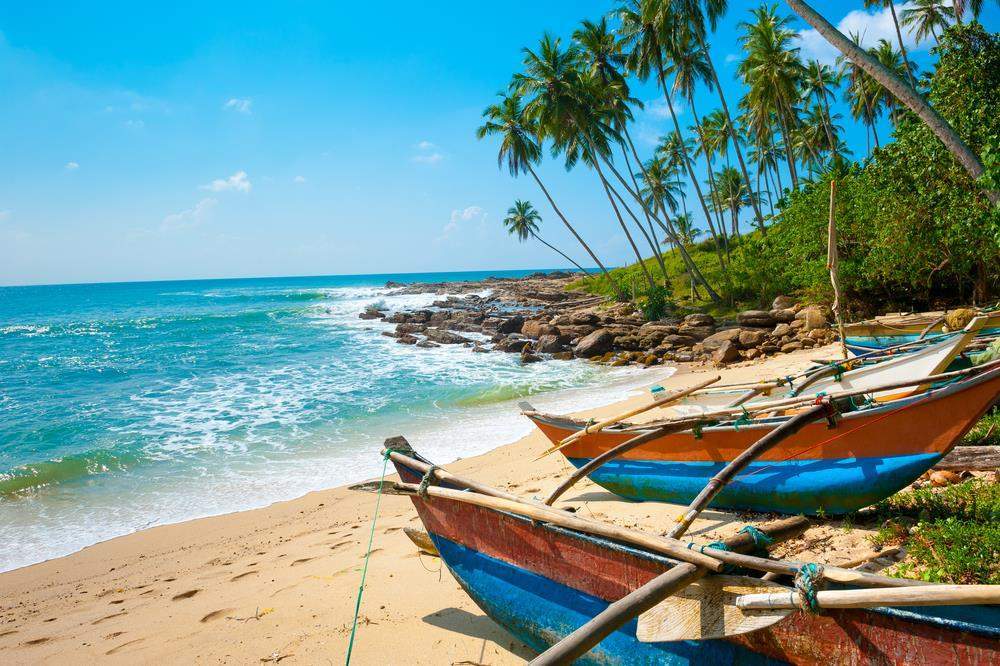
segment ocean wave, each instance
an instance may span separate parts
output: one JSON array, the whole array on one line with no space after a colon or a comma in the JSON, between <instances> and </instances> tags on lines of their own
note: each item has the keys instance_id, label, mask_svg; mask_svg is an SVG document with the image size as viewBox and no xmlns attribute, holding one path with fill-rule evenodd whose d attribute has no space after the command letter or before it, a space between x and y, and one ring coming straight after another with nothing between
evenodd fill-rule
<instances>
[{"instance_id":1,"label":"ocean wave","mask_svg":"<svg viewBox=\"0 0 1000 666\"><path fill-rule=\"evenodd\" d=\"M62 484L100 475L126 471L140 464L144 460L140 454L119 452L103 449L100 449L19 466L0 474L0 497L8 498L55 484Z\"/></svg>"}]
</instances>

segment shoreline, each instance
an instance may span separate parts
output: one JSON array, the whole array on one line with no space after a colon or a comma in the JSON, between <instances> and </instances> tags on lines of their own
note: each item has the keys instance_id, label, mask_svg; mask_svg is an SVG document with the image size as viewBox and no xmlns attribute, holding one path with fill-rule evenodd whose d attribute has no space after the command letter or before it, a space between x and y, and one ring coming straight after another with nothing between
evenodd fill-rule
<instances>
[{"instance_id":1,"label":"shoreline","mask_svg":"<svg viewBox=\"0 0 1000 666\"><path fill-rule=\"evenodd\" d=\"M353 492L345 486L312 492L265 507L149 528L89 546L75 553L0 574L0 652L7 663L51 663L88 658L159 663L178 660L219 663L339 661L346 647L374 503L372 494ZM406 497L383 496L354 651L354 664L377 664L404 654L410 663L521 663L532 656L479 610L433 557L419 555L401 529L421 526ZM571 467L565 460L553 455L534 464L531 460L544 444L542 435L535 431L519 440L448 465L456 471L527 496L549 492ZM558 505L575 506L595 516L647 529L661 529L678 509L673 505L625 503L587 481L573 489ZM752 364L741 364L720 370L724 381L782 374L806 365L817 350L805 350ZM691 530L699 538L717 538L739 529L745 518L709 509ZM852 534L826 534L817 541L840 558L865 549L862 529ZM663 383L666 387L686 386L714 368L685 365ZM586 411L588 416L605 417L648 399L641 395ZM816 542L816 531L842 532L817 526L802 539Z\"/></svg>"}]
</instances>

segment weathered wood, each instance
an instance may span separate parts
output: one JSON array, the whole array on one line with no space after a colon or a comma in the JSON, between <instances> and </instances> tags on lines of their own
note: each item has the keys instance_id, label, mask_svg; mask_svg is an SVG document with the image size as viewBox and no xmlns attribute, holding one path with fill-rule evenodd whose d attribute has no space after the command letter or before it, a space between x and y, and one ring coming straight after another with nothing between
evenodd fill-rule
<instances>
[{"instance_id":1,"label":"weathered wood","mask_svg":"<svg viewBox=\"0 0 1000 666\"><path fill-rule=\"evenodd\" d=\"M403 527L403 532L417 547L422 552L434 556L441 556L427 532L417 529L409 527Z\"/></svg>"},{"instance_id":2,"label":"weathered wood","mask_svg":"<svg viewBox=\"0 0 1000 666\"><path fill-rule=\"evenodd\" d=\"M937 585L904 587L889 589L876 589L821 591L817 593L817 603L823 609L843 608L871 608L881 606L903 607L914 606L1000 604L1000 585ZM802 607L802 601L794 590L779 593L752 594L736 597L737 607L748 610L769 609L797 609Z\"/></svg>"},{"instance_id":3,"label":"weathered wood","mask_svg":"<svg viewBox=\"0 0 1000 666\"><path fill-rule=\"evenodd\" d=\"M554 490L545 501L545 505L551 505L562 495L580 480L608 462L648 442L663 436L688 429L701 422L700 416L682 421L638 435L594 458L577 470Z\"/></svg>"},{"instance_id":4,"label":"weathered wood","mask_svg":"<svg viewBox=\"0 0 1000 666\"><path fill-rule=\"evenodd\" d=\"M834 314L838 330L843 357L846 361L849 355L846 343L846 338L841 308L841 297L838 268L837 234L835 217L836 201L836 180L830 180L830 187L828 233L828 256L827 265L834 294L834 300L831 308Z\"/></svg>"},{"instance_id":5,"label":"weathered wood","mask_svg":"<svg viewBox=\"0 0 1000 666\"><path fill-rule=\"evenodd\" d=\"M670 569L634 591L611 604L603 611L530 662L531 666L549 666L557 664L568 664L585 654L610 634L637 616L655 606L664 599L686 588L709 573L704 568L689 564L681 564ZM752 547L752 540L742 533L725 540L727 547L736 550ZM782 521L786 524L773 531L764 526L763 530L774 539L778 538L782 529L801 525L801 522Z\"/></svg>"},{"instance_id":6,"label":"weathered wood","mask_svg":"<svg viewBox=\"0 0 1000 666\"><path fill-rule=\"evenodd\" d=\"M647 610L640 615L636 634L640 642L653 642L714 639L737 635L764 628L784 618L793 611L781 609L760 611L745 611L735 605L736 598L744 595L783 591L789 589L780 584L746 576L717 575L705 577L683 590Z\"/></svg>"},{"instance_id":7,"label":"weathered wood","mask_svg":"<svg viewBox=\"0 0 1000 666\"><path fill-rule=\"evenodd\" d=\"M825 397L821 403L794 416L766 434L748 447L713 476L684 512L677 517L677 524L670 529L669 537L678 538L684 534L697 517L718 493L752 462L782 441L797 432L806 425L818 419L831 414L832 405Z\"/></svg>"},{"instance_id":8,"label":"weathered wood","mask_svg":"<svg viewBox=\"0 0 1000 666\"><path fill-rule=\"evenodd\" d=\"M1000 446L957 446L933 467L935 469L953 471L990 471L1000 469Z\"/></svg>"},{"instance_id":9,"label":"weathered wood","mask_svg":"<svg viewBox=\"0 0 1000 666\"><path fill-rule=\"evenodd\" d=\"M631 409L612 417L587 426L582 430L565 438L555 446L551 447L540 455L539 459L556 451L590 434L595 434L608 427L619 423L628 418L677 401L719 381L722 376L716 376L684 389L673 392L651 403Z\"/></svg>"}]
</instances>

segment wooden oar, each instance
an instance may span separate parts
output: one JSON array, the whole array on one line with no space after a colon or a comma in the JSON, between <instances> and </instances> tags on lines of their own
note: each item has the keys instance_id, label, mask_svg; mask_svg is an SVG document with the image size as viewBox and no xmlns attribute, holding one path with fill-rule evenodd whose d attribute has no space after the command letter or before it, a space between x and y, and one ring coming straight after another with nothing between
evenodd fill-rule
<instances>
[{"instance_id":1,"label":"wooden oar","mask_svg":"<svg viewBox=\"0 0 1000 666\"><path fill-rule=\"evenodd\" d=\"M632 619L659 603L662 599L682 590L707 574L703 568L690 564L678 564L632 592L611 604L603 611L530 662L531 666L552 666L558 664L568 664L585 654L606 637ZM736 550L753 547L753 541L745 535L737 535L725 541L727 547ZM778 539L780 535L764 526L770 538Z\"/></svg>"},{"instance_id":2,"label":"wooden oar","mask_svg":"<svg viewBox=\"0 0 1000 666\"><path fill-rule=\"evenodd\" d=\"M672 538L678 538L684 534L696 518L721 491L742 471L755 460L785 439L799 431L804 426L820 418L833 416L835 412L828 398L824 398L820 403L807 410L797 414L766 434L744 450L713 476L684 512L677 517L677 523L667 535Z\"/></svg>"},{"instance_id":3,"label":"wooden oar","mask_svg":"<svg viewBox=\"0 0 1000 666\"><path fill-rule=\"evenodd\" d=\"M803 607L803 602L796 590L768 581L745 576L716 575L706 577L644 612L638 619L637 638L643 642L718 639L758 630L774 624ZM871 589L821 591L817 593L817 605L823 609L992 604L1000 603L1000 585L935 585Z\"/></svg>"},{"instance_id":4,"label":"wooden oar","mask_svg":"<svg viewBox=\"0 0 1000 666\"><path fill-rule=\"evenodd\" d=\"M617 424L626 419L651 410L677 401L719 381L722 376L716 376L684 389L673 392L648 404L631 409L612 417L587 426L583 429L566 437L556 445L543 452L536 460L548 455L590 434L595 434L608 427Z\"/></svg>"}]
</instances>

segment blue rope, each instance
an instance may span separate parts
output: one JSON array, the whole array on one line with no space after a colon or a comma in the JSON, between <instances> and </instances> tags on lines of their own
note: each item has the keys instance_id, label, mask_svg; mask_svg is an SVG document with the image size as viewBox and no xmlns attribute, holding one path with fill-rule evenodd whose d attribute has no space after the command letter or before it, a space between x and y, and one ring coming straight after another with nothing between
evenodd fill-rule
<instances>
[{"instance_id":1,"label":"blue rope","mask_svg":"<svg viewBox=\"0 0 1000 666\"><path fill-rule=\"evenodd\" d=\"M361 581L359 587L346 657L345 665L349 666L357 627L360 609L370 556L372 549L376 523L380 505L386 470L392 449L387 449L384 454L383 459L383 468L379 484L375 508L372 519L371 527L368 545L363 567Z\"/></svg>"},{"instance_id":2,"label":"blue rope","mask_svg":"<svg viewBox=\"0 0 1000 666\"><path fill-rule=\"evenodd\" d=\"M824 568L822 564L812 563L807 563L800 568L795 578L795 588L804 609L812 613L817 614L821 612L817 597L818 588L821 584L823 579Z\"/></svg>"},{"instance_id":3,"label":"blue rope","mask_svg":"<svg viewBox=\"0 0 1000 666\"><path fill-rule=\"evenodd\" d=\"M759 550L766 550L769 545L773 544L774 540L769 536L754 526L748 524L741 529L739 533L747 534L752 540L755 546Z\"/></svg>"}]
</instances>

